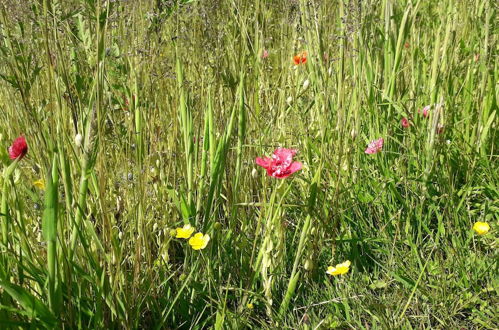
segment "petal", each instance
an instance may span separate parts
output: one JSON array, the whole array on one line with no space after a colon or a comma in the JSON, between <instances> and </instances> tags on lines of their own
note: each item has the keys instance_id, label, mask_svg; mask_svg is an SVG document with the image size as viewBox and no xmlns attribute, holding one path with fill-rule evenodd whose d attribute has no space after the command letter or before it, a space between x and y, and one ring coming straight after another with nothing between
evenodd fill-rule
<instances>
[{"instance_id":1,"label":"petal","mask_svg":"<svg viewBox=\"0 0 499 330\"><path fill-rule=\"evenodd\" d=\"M291 174L302 169L302 163L300 162L293 162L289 168L288 169L291 173L289 174Z\"/></svg>"},{"instance_id":2,"label":"petal","mask_svg":"<svg viewBox=\"0 0 499 330\"><path fill-rule=\"evenodd\" d=\"M269 168L272 160L270 158L266 157L263 159L259 157L257 157L256 160L256 164L264 168Z\"/></svg>"}]
</instances>

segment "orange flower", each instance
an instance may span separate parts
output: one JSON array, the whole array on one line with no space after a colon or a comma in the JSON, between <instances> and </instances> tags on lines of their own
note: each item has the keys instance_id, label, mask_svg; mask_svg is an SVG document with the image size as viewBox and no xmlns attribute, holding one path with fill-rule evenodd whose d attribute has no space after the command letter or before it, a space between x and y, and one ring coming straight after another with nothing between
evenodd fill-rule
<instances>
[{"instance_id":1,"label":"orange flower","mask_svg":"<svg viewBox=\"0 0 499 330\"><path fill-rule=\"evenodd\" d=\"M301 53L294 56L293 59L295 65L298 65L306 63L307 59L307 52L305 51L301 52Z\"/></svg>"}]
</instances>

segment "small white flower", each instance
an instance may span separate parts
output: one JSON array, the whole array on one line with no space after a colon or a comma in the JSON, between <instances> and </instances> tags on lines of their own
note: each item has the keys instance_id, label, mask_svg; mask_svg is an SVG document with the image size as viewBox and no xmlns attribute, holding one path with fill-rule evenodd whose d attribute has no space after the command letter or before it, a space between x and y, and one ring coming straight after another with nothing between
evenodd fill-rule
<instances>
[{"instance_id":1,"label":"small white flower","mask_svg":"<svg viewBox=\"0 0 499 330\"><path fill-rule=\"evenodd\" d=\"M291 104L293 100L292 96L289 96L286 100L287 103L290 104Z\"/></svg>"},{"instance_id":2,"label":"small white flower","mask_svg":"<svg viewBox=\"0 0 499 330\"><path fill-rule=\"evenodd\" d=\"M83 139L82 135L79 132L77 135L76 133L75 140L75 145L78 147L80 147L82 143Z\"/></svg>"},{"instance_id":3,"label":"small white flower","mask_svg":"<svg viewBox=\"0 0 499 330\"><path fill-rule=\"evenodd\" d=\"M447 145L450 145L451 144L451 140L446 140Z\"/></svg>"},{"instance_id":4,"label":"small white flower","mask_svg":"<svg viewBox=\"0 0 499 330\"><path fill-rule=\"evenodd\" d=\"M255 178L258 176L258 172L254 167L251 173L251 175L254 179Z\"/></svg>"}]
</instances>

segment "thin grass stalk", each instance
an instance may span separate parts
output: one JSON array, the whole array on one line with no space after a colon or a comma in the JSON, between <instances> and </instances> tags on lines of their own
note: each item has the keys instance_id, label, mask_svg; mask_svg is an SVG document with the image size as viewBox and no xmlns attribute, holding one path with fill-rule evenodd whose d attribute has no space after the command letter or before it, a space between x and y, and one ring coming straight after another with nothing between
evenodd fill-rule
<instances>
[{"instance_id":1,"label":"thin grass stalk","mask_svg":"<svg viewBox=\"0 0 499 330\"><path fill-rule=\"evenodd\" d=\"M316 172L310 188L308 203L308 214L301 231L298 247L296 251L294 262L287 288L284 298L280 306L279 311L280 317L284 317L285 313L294 294L295 289L301 273L298 270L298 266L301 260L310 230L311 226L312 216L316 201L318 185L320 180L320 176L322 169L320 165Z\"/></svg>"},{"instance_id":2,"label":"thin grass stalk","mask_svg":"<svg viewBox=\"0 0 499 330\"><path fill-rule=\"evenodd\" d=\"M179 92L179 107L180 121L183 137L186 167L185 171L187 180L187 202L189 213L189 217L192 216L193 200L193 174L194 169L193 164L193 153L194 149L193 138L193 134L192 115L187 104L186 95L183 78L183 68L180 59L180 55L177 48L176 61L177 84ZM184 219L184 223L189 223L189 219Z\"/></svg>"},{"instance_id":3,"label":"thin grass stalk","mask_svg":"<svg viewBox=\"0 0 499 330\"><path fill-rule=\"evenodd\" d=\"M57 190L59 177L58 170L57 152L53 154L52 169L48 172L47 181L47 188L45 196L45 207L43 215L42 229L44 238L47 243L47 258L48 280L48 294L49 306L52 312L55 313L57 309L56 302L56 281L57 251L57 221L58 213L58 192Z\"/></svg>"},{"instance_id":4,"label":"thin grass stalk","mask_svg":"<svg viewBox=\"0 0 499 330\"><path fill-rule=\"evenodd\" d=\"M208 88L208 97L207 106L205 112L204 127L203 142L203 146L201 160L201 167L196 205L196 219L200 217L202 202L205 191L206 185L207 164L209 155L210 147L210 119L212 115L211 89L212 88Z\"/></svg>"}]
</instances>

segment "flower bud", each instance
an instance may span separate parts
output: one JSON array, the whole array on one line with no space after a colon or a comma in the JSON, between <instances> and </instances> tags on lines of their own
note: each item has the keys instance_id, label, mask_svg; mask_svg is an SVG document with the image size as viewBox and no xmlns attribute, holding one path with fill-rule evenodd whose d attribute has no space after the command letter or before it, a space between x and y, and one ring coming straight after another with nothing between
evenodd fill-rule
<instances>
[{"instance_id":1,"label":"flower bud","mask_svg":"<svg viewBox=\"0 0 499 330\"><path fill-rule=\"evenodd\" d=\"M357 133L355 129L353 128L351 131L351 135L352 139L355 139L357 135Z\"/></svg>"},{"instance_id":2,"label":"flower bud","mask_svg":"<svg viewBox=\"0 0 499 330\"><path fill-rule=\"evenodd\" d=\"M78 147L80 147L82 143L83 139L82 135L78 133L77 135L76 133L75 140L75 145Z\"/></svg>"},{"instance_id":3,"label":"flower bud","mask_svg":"<svg viewBox=\"0 0 499 330\"><path fill-rule=\"evenodd\" d=\"M254 169L253 167L252 173L251 171L251 175L254 179L255 178L258 176L258 172L255 167Z\"/></svg>"},{"instance_id":4,"label":"flower bud","mask_svg":"<svg viewBox=\"0 0 499 330\"><path fill-rule=\"evenodd\" d=\"M288 103L290 105L291 104L293 100L292 96L290 96L286 99L286 103Z\"/></svg>"},{"instance_id":5,"label":"flower bud","mask_svg":"<svg viewBox=\"0 0 499 330\"><path fill-rule=\"evenodd\" d=\"M310 81L307 79L306 79L303 84L303 90L305 90L309 87Z\"/></svg>"},{"instance_id":6,"label":"flower bud","mask_svg":"<svg viewBox=\"0 0 499 330\"><path fill-rule=\"evenodd\" d=\"M305 261L304 268L305 270L309 271L313 270L314 266L313 260L312 259L308 259Z\"/></svg>"}]
</instances>

